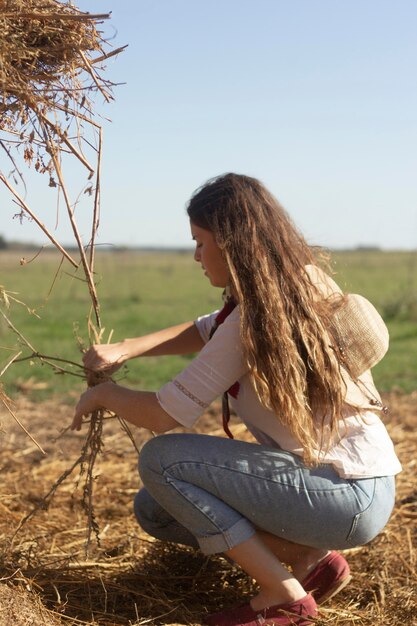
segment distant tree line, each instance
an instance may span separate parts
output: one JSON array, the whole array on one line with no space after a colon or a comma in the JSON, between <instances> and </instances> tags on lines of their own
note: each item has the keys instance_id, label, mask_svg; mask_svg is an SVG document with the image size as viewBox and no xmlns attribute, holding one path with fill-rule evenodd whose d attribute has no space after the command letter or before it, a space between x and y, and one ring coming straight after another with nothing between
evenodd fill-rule
<instances>
[{"instance_id":1,"label":"distant tree line","mask_svg":"<svg viewBox=\"0 0 417 626\"><path fill-rule=\"evenodd\" d=\"M0 237L0 250L5 249L9 246L8 245L6 240L1 234Z\"/></svg>"}]
</instances>

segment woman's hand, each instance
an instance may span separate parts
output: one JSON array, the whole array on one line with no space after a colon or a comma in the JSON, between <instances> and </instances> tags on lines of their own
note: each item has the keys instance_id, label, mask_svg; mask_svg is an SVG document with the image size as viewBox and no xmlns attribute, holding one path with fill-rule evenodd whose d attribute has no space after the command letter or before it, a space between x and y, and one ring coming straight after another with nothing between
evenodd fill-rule
<instances>
[{"instance_id":1,"label":"woman's hand","mask_svg":"<svg viewBox=\"0 0 417 626\"><path fill-rule=\"evenodd\" d=\"M80 430L83 416L88 415L99 409L105 409L115 414L136 426L160 433L168 431L181 425L176 420L163 410L158 401L156 393L147 391L138 391L126 388L112 382L108 381L89 388L81 396L75 410L75 414L71 426L71 430Z\"/></svg>"},{"instance_id":2,"label":"woman's hand","mask_svg":"<svg viewBox=\"0 0 417 626\"><path fill-rule=\"evenodd\" d=\"M81 396L77 404L74 417L71 426L71 430L81 430L82 420L83 416L89 415L98 409L103 408L102 397L105 386L109 383L103 383L93 387L88 388Z\"/></svg>"},{"instance_id":3,"label":"woman's hand","mask_svg":"<svg viewBox=\"0 0 417 626\"><path fill-rule=\"evenodd\" d=\"M129 357L127 353L126 348L121 342L110 344L94 345L84 354L83 359L84 367L91 372L104 372L110 375L119 369Z\"/></svg>"},{"instance_id":4,"label":"woman's hand","mask_svg":"<svg viewBox=\"0 0 417 626\"><path fill-rule=\"evenodd\" d=\"M199 351L205 345L195 324L191 321L135 338L128 338L115 343L93 345L83 356L83 361L89 383L94 384L99 378L93 374L105 374L109 376L117 370L128 360L143 356L154 356L188 354Z\"/></svg>"}]
</instances>

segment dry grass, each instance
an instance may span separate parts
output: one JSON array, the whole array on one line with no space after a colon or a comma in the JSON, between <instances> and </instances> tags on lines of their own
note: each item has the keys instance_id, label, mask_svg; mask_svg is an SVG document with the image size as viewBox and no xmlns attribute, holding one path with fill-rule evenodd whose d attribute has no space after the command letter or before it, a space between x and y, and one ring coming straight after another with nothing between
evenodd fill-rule
<instances>
[{"instance_id":1,"label":"dry grass","mask_svg":"<svg viewBox=\"0 0 417 626\"><path fill-rule=\"evenodd\" d=\"M54 443L54 438L62 425L68 425L71 409L52 401L36 406L23 397L18 402L17 410L48 454L45 458L4 410L1 414L2 432L2 486L0 498L0 533L3 552L0 562L0 577L5 585L0 585L0 626L32 624L88 624L114 626L141 624L200 624L202 615L222 607L242 603L242 597L253 592L252 582L220 557L207 558L192 550L154 541L139 531L132 512L132 497L140 485L136 470L136 454L115 422L106 423L105 450L96 468L95 495L97 521L101 530L101 545L93 548L88 561L83 557L86 534L84 513L80 504L81 494L75 490L75 477L63 483L46 511L40 511L14 536L19 523L78 454L82 443L81 435L68 433ZM416 578L416 541L417 491L415 478L417 433L417 393L410 395L385 398L392 405L387 424L404 468L398 479L397 504L390 523L382 534L369 545L349 552L348 557L353 573L353 581L342 593L321 609L317 626L408 626L417 623ZM213 410L200 421L200 431L220 434L218 417ZM138 430L135 441L139 447L148 434ZM235 425L241 438L248 437L240 427Z\"/></svg>"},{"instance_id":2,"label":"dry grass","mask_svg":"<svg viewBox=\"0 0 417 626\"><path fill-rule=\"evenodd\" d=\"M0 26L2 34L0 45L0 79L2 87L0 99L1 128L20 137L28 123L32 125L31 140L26 146L27 158L33 151L31 147L44 140L43 134L37 132L42 126L42 121L60 136L66 146L71 149L63 127L55 119L46 117L51 113L56 114L61 111L66 115L66 122L73 115L82 119L82 110L86 105L90 85L85 82L85 73L89 74L93 87L104 91L106 84L98 85L92 69L92 53L98 58L105 56L101 34L95 25L109 14L93 15L83 13L70 3L56 0L0 0ZM36 169L40 169L43 163L39 162Z\"/></svg>"}]
</instances>

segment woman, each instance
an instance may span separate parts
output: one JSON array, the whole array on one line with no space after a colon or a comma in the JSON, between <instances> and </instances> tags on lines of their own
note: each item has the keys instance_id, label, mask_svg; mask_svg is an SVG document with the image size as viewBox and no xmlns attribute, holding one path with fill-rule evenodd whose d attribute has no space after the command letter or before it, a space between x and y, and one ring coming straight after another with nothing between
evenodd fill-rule
<instances>
[{"instance_id":1,"label":"woman","mask_svg":"<svg viewBox=\"0 0 417 626\"><path fill-rule=\"evenodd\" d=\"M134 424L162 434L179 426L191 427L214 399L226 392L234 410L256 438L257 443L190 433L163 435L148 441L140 453L139 468L144 487L135 499L135 512L142 527L157 538L199 547L206 554L223 553L257 581L260 591L244 606L205 617L205 624L222 626L268 624L305 626L312 623L319 604L345 586L350 579L349 566L338 550L364 544L376 536L388 521L394 502L394 476L401 468L379 414L382 406L369 371L353 382L343 366L331 332L331 318L342 301L338 286L316 266L313 252L274 197L256 179L232 173L211 180L193 195L188 206L192 236L196 243L195 258L214 287L224 288L228 297L223 310L146 336L91 348L83 357L87 371L114 371L129 359L140 356L199 352L187 368L156 393L131 390L108 381L84 392L77 406L72 429L80 429L83 416L104 407Z\"/></svg>"}]
</instances>

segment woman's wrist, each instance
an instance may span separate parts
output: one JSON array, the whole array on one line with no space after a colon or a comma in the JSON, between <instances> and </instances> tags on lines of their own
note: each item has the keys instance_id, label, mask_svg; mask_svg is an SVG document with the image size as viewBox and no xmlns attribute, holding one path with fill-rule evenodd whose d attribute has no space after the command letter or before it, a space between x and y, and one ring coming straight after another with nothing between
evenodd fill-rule
<instances>
[{"instance_id":1,"label":"woman's wrist","mask_svg":"<svg viewBox=\"0 0 417 626\"><path fill-rule=\"evenodd\" d=\"M141 338L127 338L118 343L123 362L139 356L143 353L140 348Z\"/></svg>"},{"instance_id":2,"label":"woman's wrist","mask_svg":"<svg viewBox=\"0 0 417 626\"><path fill-rule=\"evenodd\" d=\"M95 393L95 399L100 408L110 408L109 404L111 404L112 397L114 396L115 390L118 386L117 384L112 381L106 381L99 384L92 388Z\"/></svg>"}]
</instances>

